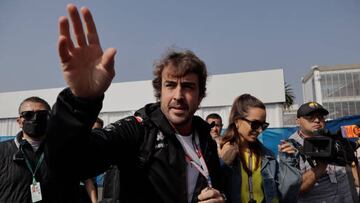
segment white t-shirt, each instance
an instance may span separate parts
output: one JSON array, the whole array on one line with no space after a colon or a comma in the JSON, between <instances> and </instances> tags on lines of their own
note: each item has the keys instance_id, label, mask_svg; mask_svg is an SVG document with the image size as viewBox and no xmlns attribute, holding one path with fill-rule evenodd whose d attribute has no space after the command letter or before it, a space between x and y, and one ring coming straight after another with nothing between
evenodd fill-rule
<instances>
[{"instance_id":1,"label":"white t-shirt","mask_svg":"<svg viewBox=\"0 0 360 203\"><path fill-rule=\"evenodd\" d=\"M190 203L192 199L195 187L196 187L196 183L198 178L199 172L190 162L187 162L187 186L188 202ZM176 134L176 136L179 141L183 147L183 148L186 154L187 152L186 148L184 145L190 146L190 147L196 154L193 142L193 136L192 134L188 136L183 136L179 134ZM196 158L199 160L193 160L198 163L200 162L199 158Z\"/></svg>"}]
</instances>

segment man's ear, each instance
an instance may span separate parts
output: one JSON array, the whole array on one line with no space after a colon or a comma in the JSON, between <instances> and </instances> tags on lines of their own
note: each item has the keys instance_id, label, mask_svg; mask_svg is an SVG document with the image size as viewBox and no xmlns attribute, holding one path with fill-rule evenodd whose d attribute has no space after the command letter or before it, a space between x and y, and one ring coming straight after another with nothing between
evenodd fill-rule
<instances>
[{"instance_id":1,"label":"man's ear","mask_svg":"<svg viewBox=\"0 0 360 203\"><path fill-rule=\"evenodd\" d=\"M22 120L19 116L16 120L16 121L18 124L19 128L22 128L23 126Z\"/></svg>"}]
</instances>

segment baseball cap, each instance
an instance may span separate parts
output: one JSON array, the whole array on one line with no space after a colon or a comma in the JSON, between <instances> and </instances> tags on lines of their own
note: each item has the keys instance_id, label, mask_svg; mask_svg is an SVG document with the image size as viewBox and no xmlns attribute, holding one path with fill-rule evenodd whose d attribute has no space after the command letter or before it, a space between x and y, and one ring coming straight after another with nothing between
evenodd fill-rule
<instances>
[{"instance_id":1,"label":"baseball cap","mask_svg":"<svg viewBox=\"0 0 360 203\"><path fill-rule=\"evenodd\" d=\"M317 112L324 114L322 115L327 115L329 114L328 110L326 110L323 106L316 102L309 102L302 104L299 108L297 112L297 116L298 118L303 116L307 116L312 113Z\"/></svg>"}]
</instances>

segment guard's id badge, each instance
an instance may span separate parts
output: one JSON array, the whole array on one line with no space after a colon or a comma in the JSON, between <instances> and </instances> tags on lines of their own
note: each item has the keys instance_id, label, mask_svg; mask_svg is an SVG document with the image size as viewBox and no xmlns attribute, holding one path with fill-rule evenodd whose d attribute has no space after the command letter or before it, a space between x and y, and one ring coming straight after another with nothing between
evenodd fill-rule
<instances>
[{"instance_id":1,"label":"guard's id badge","mask_svg":"<svg viewBox=\"0 0 360 203\"><path fill-rule=\"evenodd\" d=\"M331 173L329 174L330 182L333 183L337 183L336 173L335 175L335 173Z\"/></svg>"},{"instance_id":2,"label":"guard's id badge","mask_svg":"<svg viewBox=\"0 0 360 203\"><path fill-rule=\"evenodd\" d=\"M337 183L337 181L335 167L328 166L327 171L328 169L327 173L329 177L331 183Z\"/></svg>"},{"instance_id":3,"label":"guard's id badge","mask_svg":"<svg viewBox=\"0 0 360 203\"><path fill-rule=\"evenodd\" d=\"M32 198L32 202L37 202L42 200L42 196L41 192L40 183L38 182L34 182L34 183L30 185L31 196Z\"/></svg>"}]
</instances>

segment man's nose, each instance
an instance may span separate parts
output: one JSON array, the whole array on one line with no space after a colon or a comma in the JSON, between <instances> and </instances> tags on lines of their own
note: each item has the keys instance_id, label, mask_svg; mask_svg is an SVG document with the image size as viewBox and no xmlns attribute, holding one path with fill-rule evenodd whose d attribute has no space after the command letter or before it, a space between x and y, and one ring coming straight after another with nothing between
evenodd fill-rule
<instances>
[{"instance_id":1,"label":"man's nose","mask_svg":"<svg viewBox=\"0 0 360 203\"><path fill-rule=\"evenodd\" d=\"M312 121L318 123L320 122L320 121L319 117L315 116L314 120Z\"/></svg>"},{"instance_id":2,"label":"man's nose","mask_svg":"<svg viewBox=\"0 0 360 203\"><path fill-rule=\"evenodd\" d=\"M182 90L181 86L179 86L175 89L174 98L175 100L179 100L183 99L184 95L183 97L183 88Z\"/></svg>"}]
</instances>

